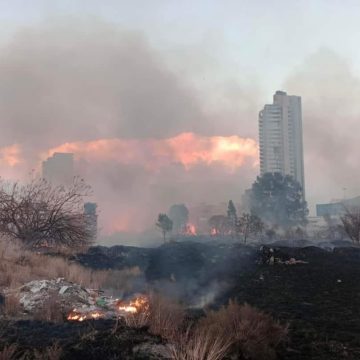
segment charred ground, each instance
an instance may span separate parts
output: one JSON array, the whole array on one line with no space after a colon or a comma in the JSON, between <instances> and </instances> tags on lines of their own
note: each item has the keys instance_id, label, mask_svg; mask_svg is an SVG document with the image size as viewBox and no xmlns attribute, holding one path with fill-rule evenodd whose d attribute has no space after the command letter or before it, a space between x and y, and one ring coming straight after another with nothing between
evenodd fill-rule
<instances>
[{"instance_id":1,"label":"charred ground","mask_svg":"<svg viewBox=\"0 0 360 360\"><path fill-rule=\"evenodd\" d=\"M88 267L99 269L121 269L137 265L144 272L143 281L138 287L159 289L168 295L173 295L193 307L217 308L228 303L229 299L235 299L240 303L248 303L269 313L275 318L289 325L288 341L279 350L279 359L360 359L360 258L360 249L355 247L337 247L326 250L315 246L299 247L271 246L275 260L273 265L264 262L264 257L258 246L247 246L222 242L204 243L188 241L165 244L157 249L116 246L111 248L101 247L91 247L87 253L74 256L72 260ZM37 341L38 346L46 346L57 341L65 345L64 351L84 355L95 359L98 353L100 359L106 355L100 348L105 345L112 350L111 326L102 320L88 325L69 324L53 325L35 322L16 322L2 328L1 342L12 342L16 338L21 348L27 349L32 340ZM124 353L111 353L124 358L141 358L142 354L135 351L138 344L161 344L161 340L141 330L130 330L120 326L115 343L123 349ZM292 265L284 263L291 258L305 262ZM81 335L86 326L88 336Z\"/></svg>"}]
</instances>

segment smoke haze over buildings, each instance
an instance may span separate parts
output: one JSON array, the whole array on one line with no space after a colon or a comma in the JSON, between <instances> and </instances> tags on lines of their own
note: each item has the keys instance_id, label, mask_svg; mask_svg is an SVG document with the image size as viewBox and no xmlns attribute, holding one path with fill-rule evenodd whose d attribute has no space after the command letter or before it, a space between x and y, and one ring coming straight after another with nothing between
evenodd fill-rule
<instances>
[{"instance_id":1,"label":"smoke haze over buildings","mask_svg":"<svg viewBox=\"0 0 360 360\"><path fill-rule=\"evenodd\" d=\"M258 112L263 104L271 101L272 93L265 93L258 84L240 83L235 79L220 81L208 77L202 82L194 71L195 56L206 62L207 57L198 48L187 61L183 56L181 66L156 48L142 31L131 31L98 19L63 19L20 28L2 47L0 54L0 168L4 177L23 178L53 151L74 151L79 171L93 187L101 210L100 221L106 231L142 230L151 227L158 211L166 211L172 203L202 202L218 202L230 199L239 200L244 190L250 186L258 173L257 156L257 124ZM352 73L350 65L332 50L320 49L295 69L283 84L288 94L302 95L303 107L305 168L307 197L311 204L341 195L344 186L355 195L360 191L355 174L359 174L357 155L360 108L358 101L360 93L360 79Z\"/></svg>"}]
</instances>

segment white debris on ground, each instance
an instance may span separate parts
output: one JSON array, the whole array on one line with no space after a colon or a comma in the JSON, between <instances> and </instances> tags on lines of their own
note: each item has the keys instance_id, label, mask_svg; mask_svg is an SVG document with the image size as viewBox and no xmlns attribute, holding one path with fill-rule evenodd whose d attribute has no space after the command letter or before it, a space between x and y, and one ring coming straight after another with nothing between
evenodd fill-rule
<instances>
[{"instance_id":1,"label":"white debris on ground","mask_svg":"<svg viewBox=\"0 0 360 360\"><path fill-rule=\"evenodd\" d=\"M284 262L287 265L305 264L309 263L307 262L302 260L298 260L294 258L290 258L290 259Z\"/></svg>"},{"instance_id":2,"label":"white debris on ground","mask_svg":"<svg viewBox=\"0 0 360 360\"><path fill-rule=\"evenodd\" d=\"M17 297L24 310L25 313L31 314L40 311L49 305L49 301L53 301L59 306L59 310L67 315L67 320L82 321L86 319L111 318L115 318L119 316L124 316L128 313L133 313L138 311L139 307L144 305L145 299L139 303L139 299L144 299L144 297L139 297L126 302L103 295L102 291L93 289L87 289L77 284L67 281L61 278L50 280L35 280L28 283L15 290L8 290L5 295L13 295Z\"/></svg>"}]
</instances>

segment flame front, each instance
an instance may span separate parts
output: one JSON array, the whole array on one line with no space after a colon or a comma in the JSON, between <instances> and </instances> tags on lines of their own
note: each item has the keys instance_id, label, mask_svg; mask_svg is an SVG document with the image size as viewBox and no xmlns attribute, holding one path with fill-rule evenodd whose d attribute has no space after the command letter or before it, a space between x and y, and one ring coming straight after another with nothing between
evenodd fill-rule
<instances>
[{"instance_id":1,"label":"flame front","mask_svg":"<svg viewBox=\"0 0 360 360\"><path fill-rule=\"evenodd\" d=\"M149 302L147 296L141 295L129 301L116 301L109 305L109 311L112 311L115 316L130 314L134 314L147 312L149 309ZM69 321L76 321L81 322L87 320L104 318L105 313L99 310L85 311L87 310L79 310L75 308L68 314L67 319Z\"/></svg>"},{"instance_id":2,"label":"flame front","mask_svg":"<svg viewBox=\"0 0 360 360\"><path fill-rule=\"evenodd\" d=\"M148 298L144 296L139 296L132 300L127 304L123 302L119 302L118 305L118 310L120 311L124 311L129 313L133 313L143 312L147 311L149 308Z\"/></svg>"}]
</instances>

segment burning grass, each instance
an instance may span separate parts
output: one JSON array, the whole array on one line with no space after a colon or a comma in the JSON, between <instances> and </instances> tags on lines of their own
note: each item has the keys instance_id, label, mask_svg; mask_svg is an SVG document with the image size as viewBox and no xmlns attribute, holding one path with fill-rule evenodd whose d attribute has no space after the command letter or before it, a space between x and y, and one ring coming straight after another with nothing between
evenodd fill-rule
<instances>
[{"instance_id":1,"label":"burning grass","mask_svg":"<svg viewBox=\"0 0 360 360\"><path fill-rule=\"evenodd\" d=\"M60 323L66 320L73 322L82 322L86 320L108 319L109 315L117 318L114 334L118 332L118 323L125 324L129 327L143 331L146 327L149 333L159 336L171 345L168 346L169 357L176 360L219 360L229 355L253 360L272 359L276 358L276 348L286 337L288 328L277 322L270 316L246 304L242 305L232 301L226 306L216 311L209 311L198 321L192 322L187 318L185 306L155 293L135 296L125 301L115 299L101 308L92 305L87 308L64 309L58 291L47 296L38 310L33 313L35 319L53 323ZM70 262L65 258L45 255L19 250L12 246L6 246L0 243L0 288L14 289L32 280L62 278L89 288L108 287L114 289L131 290L132 280L141 274L138 268L129 269L122 271L94 271ZM13 290L7 292L3 312L8 317L15 316L22 311L17 294ZM44 352L32 353L32 358L60 359L62 352L61 347L55 345ZM0 360L13 358L16 348L10 346L4 347L0 355ZM58 285L62 288L68 287L69 283L65 283L68 286ZM66 318L61 310L66 310Z\"/></svg>"},{"instance_id":2,"label":"burning grass","mask_svg":"<svg viewBox=\"0 0 360 360\"><path fill-rule=\"evenodd\" d=\"M76 284L88 289L111 289L114 293L118 292L122 293L131 291L134 278L141 276L141 272L138 267L121 270L92 270L70 261L62 256L46 255L25 250L15 244L11 244L4 241L0 241L0 292L5 293L5 300L0 310L6 317L16 317L24 314L24 310L19 301L21 296L19 292L22 288L24 284L28 284L32 281L36 280L40 282L44 280L65 279L69 282ZM61 298L57 292L49 289L48 293L44 294L41 305L32 312L34 319L55 322L63 322L71 309L67 305L63 303ZM88 317L92 319L100 317L102 314L94 312ZM79 315L79 318L87 319L87 316Z\"/></svg>"}]
</instances>

